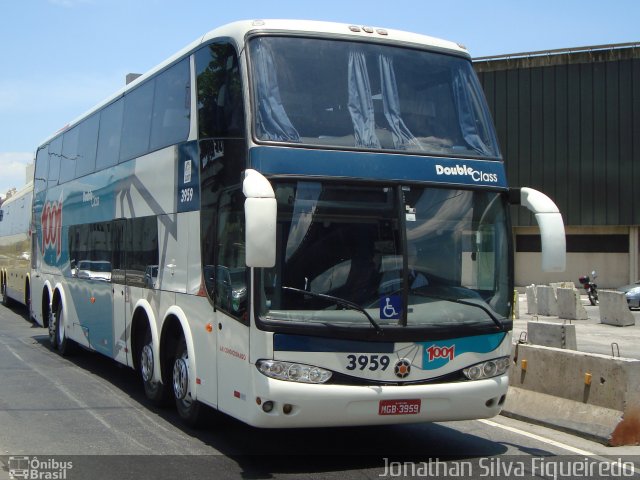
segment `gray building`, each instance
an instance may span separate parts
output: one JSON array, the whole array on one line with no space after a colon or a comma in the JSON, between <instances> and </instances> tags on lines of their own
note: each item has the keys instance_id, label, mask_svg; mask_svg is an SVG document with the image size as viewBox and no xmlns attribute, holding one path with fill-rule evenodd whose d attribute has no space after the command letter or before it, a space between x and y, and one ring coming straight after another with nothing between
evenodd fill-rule
<instances>
[{"instance_id":1,"label":"gray building","mask_svg":"<svg viewBox=\"0 0 640 480\"><path fill-rule=\"evenodd\" d=\"M617 287L640 278L640 42L475 58L474 63L494 118L510 185L531 187L543 191L555 201L563 214L567 236L567 271L562 274L545 274L540 271L540 244L535 219L523 209L513 209L512 214L516 250L515 269L517 286L567 280L577 282L578 277L594 270L598 272L598 286L606 288Z\"/></svg>"}]
</instances>

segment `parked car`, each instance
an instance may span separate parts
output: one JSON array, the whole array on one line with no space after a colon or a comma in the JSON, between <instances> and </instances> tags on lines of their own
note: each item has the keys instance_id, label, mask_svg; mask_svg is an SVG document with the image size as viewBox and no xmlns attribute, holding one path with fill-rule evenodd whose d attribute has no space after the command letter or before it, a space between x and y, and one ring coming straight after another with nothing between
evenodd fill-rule
<instances>
[{"instance_id":1,"label":"parked car","mask_svg":"<svg viewBox=\"0 0 640 480\"><path fill-rule=\"evenodd\" d=\"M214 292L214 287L218 306L228 311L236 313L242 311L246 308L247 289L246 284L246 267L231 268L224 266L204 265L204 277L206 288L211 296Z\"/></svg>"},{"instance_id":2,"label":"parked car","mask_svg":"<svg viewBox=\"0 0 640 480\"><path fill-rule=\"evenodd\" d=\"M100 261L82 260L78 262L76 269L72 270L72 274L80 278L111 282L111 262L107 261Z\"/></svg>"},{"instance_id":3,"label":"parked car","mask_svg":"<svg viewBox=\"0 0 640 480\"><path fill-rule=\"evenodd\" d=\"M638 280L634 283L629 285L623 286L617 289L619 291L625 293L629 307L630 308L640 308L640 280Z\"/></svg>"}]
</instances>

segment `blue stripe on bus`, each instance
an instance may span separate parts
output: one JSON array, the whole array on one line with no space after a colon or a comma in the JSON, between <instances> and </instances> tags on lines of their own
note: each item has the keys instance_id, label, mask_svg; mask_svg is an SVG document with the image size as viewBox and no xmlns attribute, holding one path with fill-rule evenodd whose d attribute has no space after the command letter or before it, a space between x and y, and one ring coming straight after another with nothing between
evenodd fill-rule
<instances>
[{"instance_id":1,"label":"blue stripe on bus","mask_svg":"<svg viewBox=\"0 0 640 480\"><path fill-rule=\"evenodd\" d=\"M386 342L382 343L374 342L356 341L341 339L336 339L286 334L274 334L274 350L279 351L302 352L347 352L370 353L394 353L394 342Z\"/></svg>"},{"instance_id":2,"label":"blue stripe on bus","mask_svg":"<svg viewBox=\"0 0 640 480\"><path fill-rule=\"evenodd\" d=\"M269 147L261 146L250 149L250 166L266 175L273 174L324 176L379 180L414 181L422 181L447 184L506 188L507 184L503 161L479 160L368 152L358 152L282 147Z\"/></svg>"},{"instance_id":3,"label":"blue stripe on bus","mask_svg":"<svg viewBox=\"0 0 640 480\"><path fill-rule=\"evenodd\" d=\"M394 353L396 344L392 342L370 342L286 334L274 334L274 351L303 352L346 352L369 353ZM452 358L445 358L444 353L451 352L452 356L456 356L466 353L477 353L482 354L491 352L498 348L505 338L505 332L475 336L416 343L421 349L423 358L422 368L428 370L441 367Z\"/></svg>"},{"instance_id":4,"label":"blue stripe on bus","mask_svg":"<svg viewBox=\"0 0 640 480\"><path fill-rule=\"evenodd\" d=\"M495 333L468 337L417 343L421 346L422 352L422 370L431 370L439 368L445 365L455 357L467 353L472 353L485 354L496 350L505 339L506 333Z\"/></svg>"}]
</instances>

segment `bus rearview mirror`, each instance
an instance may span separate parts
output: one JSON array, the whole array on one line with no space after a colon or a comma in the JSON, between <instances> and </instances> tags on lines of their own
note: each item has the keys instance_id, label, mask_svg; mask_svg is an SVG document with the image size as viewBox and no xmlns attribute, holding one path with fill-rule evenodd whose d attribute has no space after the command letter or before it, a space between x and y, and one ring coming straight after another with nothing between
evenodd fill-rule
<instances>
[{"instance_id":1,"label":"bus rearview mirror","mask_svg":"<svg viewBox=\"0 0 640 480\"><path fill-rule=\"evenodd\" d=\"M552 200L543 193L531 188L524 187L524 188L510 190L510 197L511 203L524 206L534 214L540 230L541 240L542 270L546 272L564 272L566 268L566 243L565 230L563 220L558 208Z\"/></svg>"},{"instance_id":2,"label":"bus rearview mirror","mask_svg":"<svg viewBox=\"0 0 640 480\"><path fill-rule=\"evenodd\" d=\"M246 247L245 254L247 267L260 267L269 268L275 266L277 204L272 186L264 176L255 170L247 169L243 182L243 192L246 196L245 205L245 243Z\"/></svg>"}]
</instances>

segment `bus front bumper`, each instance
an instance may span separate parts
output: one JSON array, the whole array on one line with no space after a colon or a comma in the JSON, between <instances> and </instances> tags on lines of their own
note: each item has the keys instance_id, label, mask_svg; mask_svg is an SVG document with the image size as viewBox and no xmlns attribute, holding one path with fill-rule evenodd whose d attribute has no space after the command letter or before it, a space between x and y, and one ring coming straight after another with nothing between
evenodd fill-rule
<instances>
[{"instance_id":1,"label":"bus front bumper","mask_svg":"<svg viewBox=\"0 0 640 480\"><path fill-rule=\"evenodd\" d=\"M308 384L276 380L257 374L255 378L254 402L249 403L250 409L246 422L256 427L273 428L347 426L431 422L490 418L500 413L505 400L509 384L508 375L483 380L442 384L395 386L353 386L322 384Z\"/></svg>"}]
</instances>

